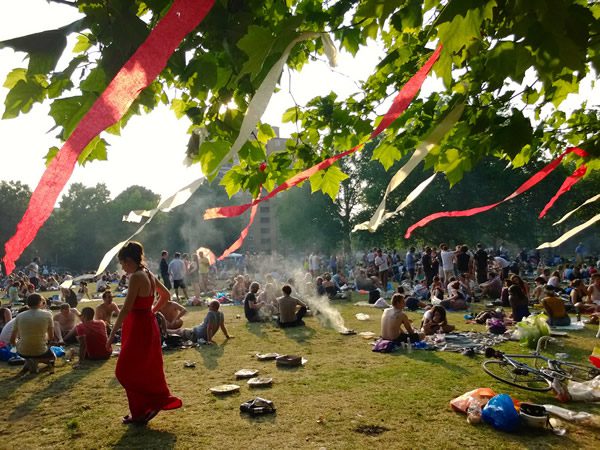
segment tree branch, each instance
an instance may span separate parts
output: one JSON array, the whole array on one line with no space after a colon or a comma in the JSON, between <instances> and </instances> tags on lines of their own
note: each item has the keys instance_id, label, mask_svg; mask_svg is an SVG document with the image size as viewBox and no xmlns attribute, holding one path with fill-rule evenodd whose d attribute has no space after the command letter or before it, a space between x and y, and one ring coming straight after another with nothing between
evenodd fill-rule
<instances>
[{"instance_id":1,"label":"tree branch","mask_svg":"<svg viewBox=\"0 0 600 450\"><path fill-rule=\"evenodd\" d=\"M47 0L48 3L52 3L50 2L62 4L77 8L75 1L71 2L67 0Z\"/></svg>"}]
</instances>

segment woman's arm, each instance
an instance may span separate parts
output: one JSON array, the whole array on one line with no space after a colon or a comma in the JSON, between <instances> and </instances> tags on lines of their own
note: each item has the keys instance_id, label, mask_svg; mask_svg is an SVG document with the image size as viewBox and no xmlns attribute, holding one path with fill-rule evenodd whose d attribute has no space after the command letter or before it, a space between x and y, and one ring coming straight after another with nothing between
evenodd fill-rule
<instances>
[{"instance_id":1,"label":"woman's arm","mask_svg":"<svg viewBox=\"0 0 600 450\"><path fill-rule=\"evenodd\" d=\"M153 307L152 312L155 313L161 310L163 306L167 303L171 295L169 291L160 280L152 274L149 273L149 276L153 278L159 298L157 302ZM130 289L131 291L131 286Z\"/></svg>"},{"instance_id":2,"label":"woman's arm","mask_svg":"<svg viewBox=\"0 0 600 450\"><path fill-rule=\"evenodd\" d=\"M125 318L131 310L140 290L144 278L141 272L137 272L131 275L129 289L123 306L120 311L113 328L107 341L107 348L110 348L115 336L116 332L120 329Z\"/></svg>"}]
</instances>

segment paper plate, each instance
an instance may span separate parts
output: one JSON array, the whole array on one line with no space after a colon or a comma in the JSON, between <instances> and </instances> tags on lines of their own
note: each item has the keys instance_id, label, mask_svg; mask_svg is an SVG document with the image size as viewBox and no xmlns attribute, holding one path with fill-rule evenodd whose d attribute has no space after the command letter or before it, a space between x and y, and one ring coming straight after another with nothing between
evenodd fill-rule
<instances>
[{"instance_id":1,"label":"paper plate","mask_svg":"<svg viewBox=\"0 0 600 450\"><path fill-rule=\"evenodd\" d=\"M253 378L257 375L259 371L258 370L250 369L241 369L236 372L235 375L237 379L249 378Z\"/></svg>"},{"instance_id":2,"label":"paper plate","mask_svg":"<svg viewBox=\"0 0 600 450\"><path fill-rule=\"evenodd\" d=\"M256 356L257 359L261 361L274 360L278 357L281 356L277 353L265 353L263 354L257 353Z\"/></svg>"},{"instance_id":3,"label":"paper plate","mask_svg":"<svg viewBox=\"0 0 600 450\"><path fill-rule=\"evenodd\" d=\"M276 364L279 366L293 367L297 367L302 365L302 359L300 356L292 355L283 355L276 358Z\"/></svg>"},{"instance_id":4,"label":"paper plate","mask_svg":"<svg viewBox=\"0 0 600 450\"><path fill-rule=\"evenodd\" d=\"M247 381L247 384L251 387L267 387L272 385L273 379L270 377L253 377Z\"/></svg>"},{"instance_id":5,"label":"paper plate","mask_svg":"<svg viewBox=\"0 0 600 450\"><path fill-rule=\"evenodd\" d=\"M223 385L222 385L210 388L210 391L214 394L218 395L234 393L239 391L240 387L239 385L231 384L225 384Z\"/></svg>"},{"instance_id":6,"label":"paper plate","mask_svg":"<svg viewBox=\"0 0 600 450\"><path fill-rule=\"evenodd\" d=\"M361 336L361 337L367 340L372 339L376 337L376 333L368 331L364 332L357 333Z\"/></svg>"}]
</instances>

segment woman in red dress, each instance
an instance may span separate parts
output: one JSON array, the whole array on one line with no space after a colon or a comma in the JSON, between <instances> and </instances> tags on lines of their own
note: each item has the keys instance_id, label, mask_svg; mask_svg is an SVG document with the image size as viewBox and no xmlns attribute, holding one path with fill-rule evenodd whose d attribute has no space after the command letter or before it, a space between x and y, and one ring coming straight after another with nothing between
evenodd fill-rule
<instances>
[{"instance_id":1,"label":"woman in red dress","mask_svg":"<svg viewBox=\"0 0 600 450\"><path fill-rule=\"evenodd\" d=\"M123 270L130 275L128 292L124 305L119 314L108 340L107 347L113 343L115 334L122 326L121 337L121 349L115 371L116 377L126 391L129 404L130 414L123 418L123 423L145 425L162 410L178 409L182 404L181 400L171 395L164 376L160 333L154 314L170 299L170 293L160 281L143 265L143 248L140 243L131 241L119 251L118 258ZM160 299L153 308L156 293Z\"/></svg>"}]
</instances>

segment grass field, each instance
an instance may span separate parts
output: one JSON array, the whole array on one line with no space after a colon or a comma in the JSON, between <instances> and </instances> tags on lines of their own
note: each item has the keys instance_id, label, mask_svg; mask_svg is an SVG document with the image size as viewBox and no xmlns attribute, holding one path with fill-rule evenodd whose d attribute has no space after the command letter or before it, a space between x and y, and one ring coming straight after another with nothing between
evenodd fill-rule
<instances>
[{"instance_id":1,"label":"grass field","mask_svg":"<svg viewBox=\"0 0 600 450\"><path fill-rule=\"evenodd\" d=\"M600 448L600 434L597 430L569 425L567 435L560 437L545 431L524 430L515 434L499 433L486 424L475 426L467 424L465 417L452 411L447 403L453 398L476 387L490 387L499 393L508 393L523 401L558 404L550 394L537 394L504 385L485 374L481 368L482 356L472 358L452 353L421 351L387 354L372 353L370 343L359 336L342 336L332 329L323 327L314 316L306 319L307 328L282 330L270 324L246 324L241 307L223 307L229 332L235 337L227 342L220 332L216 337L217 345L164 352L165 372L172 391L184 401L184 407L175 411L161 413L145 428L121 425L120 417L128 413L125 394L114 376L115 358L101 364L90 364L87 369L73 370L70 364L59 361L54 375L42 374L15 379L18 368L0 364L0 396L3 414L0 429L0 448L83 448L195 448L255 449L306 448L310 449L417 448ZM218 384L235 382L234 373L241 368L260 369L260 374L274 377L274 387L252 391L242 379L240 393L227 397L215 397L207 389ZM336 304L350 329L379 332L380 310L346 304ZM549 347L548 353L567 352L573 361L584 362L596 343L594 326L583 331L570 333L562 348ZM257 352L298 353L309 360L303 368L278 369L273 361L259 362L253 357ZM253 419L239 413L239 404L256 396L273 400L277 414ZM193 307L185 318L186 326L198 324L205 315L206 307ZM484 330L482 326L464 324L463 314L451 313L448 320L462 330ZM567 407L600 414L600 405L573 403ZM357 321L354 316L360 312L371 314L370 321ZM499 347L504 350L521 351L517 343L509 343ZM186 360L197 361L196 369L183 368ZM417 324L421 315L408 313ZM370 430L382 431L375 435L365 434Z\"/></svg>"}]
</instances>

